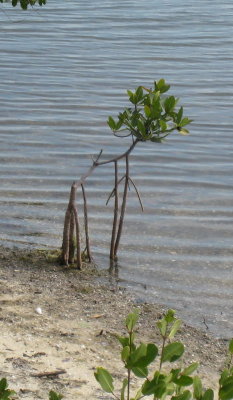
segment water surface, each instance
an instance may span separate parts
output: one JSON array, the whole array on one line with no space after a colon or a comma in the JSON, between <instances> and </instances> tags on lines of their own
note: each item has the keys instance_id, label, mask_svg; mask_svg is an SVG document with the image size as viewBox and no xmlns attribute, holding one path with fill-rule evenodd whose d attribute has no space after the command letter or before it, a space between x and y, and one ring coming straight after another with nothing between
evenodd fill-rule
<instances>
[{"instance_id":1,"label":"water surface","mask_svg":"<svg viewBox=\"0 0 233 400\"><path fill-rule=\"evenodd\" d=\"M0 237L3 245L43 247L56 247L61 245L62 226L71 182L80 176L91 163L91 156L103 148L106 159L123 151L129 143L112 137L106 124L107 115L116 115L126 104L125 88L133 89L140 84L150 87L155 79L163 77L172 85L172 93L181 98L187 115L194 120L189 137L181 137L175 134L164 144L139 144L131 158L131 174L141 193L145 210L142 216L135 193L131 190L120 251L119 268L120 284L136 289L138 298L161 303L178 310L180 315L188 322L204 328L203 318L214 334L231 338L233 327L233 242L233 177L232 151L233 147L232 123L233 85L232 61L233 29L233 5L230 0L218 1L199 0L187 4L179 0L148 1L126 0L117 2L108 0L86 2L75 0L60 2L49 0L46 6L23 13L5 4L0 7L0 28L2 40L0 46L0 183ZM105 202L113 185L112 169L101 167L88 180L87 188L89 200L91 237L96 261L107 268L112 216L112 203L106 208Z\"/></svg>"}]
</instances>

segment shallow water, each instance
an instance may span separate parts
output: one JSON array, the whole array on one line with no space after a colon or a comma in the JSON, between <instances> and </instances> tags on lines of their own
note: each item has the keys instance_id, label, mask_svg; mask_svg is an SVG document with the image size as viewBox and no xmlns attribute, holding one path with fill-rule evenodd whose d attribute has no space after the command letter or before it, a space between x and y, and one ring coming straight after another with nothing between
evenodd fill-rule
<instances>
[{"instance_id":1,"label":"shallow water","mask_svg":"<svg viewBox=\"0 0 233 400\"><path fill-rule=\"evenodd\" d=\"M139 85L152 86L153 80L163 77L172 85L171 92L180 98L187 115L194 120L189 137L181 137L176 134L163 145L138 145L131 158L131 173L140 190L145 210L142 216L135 192L131 191L120 252L119 267L120 284L137 290L138 298L162 303L175 308L186 321L205 329L204 318L210 331L218 336L231 337L233 329L233 223L233 166L232 162L233 144L232 126L233 80L232 64L233 26L233 5L231 1L215 1L200 0L188 5L179 0L164 0L156 6L154 0L144 2L137 0L84 2L73 0L65 3L48 0L48 6L25 12L13 9L8 5L0 5L0 28L2 40L0 46L0 180L1 184L0 203L0 234L2 245L60 247L64 214L71 182L83 173L90 164L92 155L103 149L106 159L123 151L128 143L112 137L106 125L108 115L116 115L126 104L125 89ZM111 169L101 167L89 178L87 186L90 212L91 235L96 261L107 268L112 216L112 203L106 207L105 202L114 182Z\"/></svg>"}]
</instances>

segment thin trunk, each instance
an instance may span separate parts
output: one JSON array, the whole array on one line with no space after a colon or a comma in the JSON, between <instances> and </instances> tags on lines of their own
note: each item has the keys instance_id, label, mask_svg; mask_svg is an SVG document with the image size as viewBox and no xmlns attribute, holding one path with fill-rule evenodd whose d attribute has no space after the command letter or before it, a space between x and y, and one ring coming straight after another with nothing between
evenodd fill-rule
<instances>
[{"instance_id":1,"label":"thin trunk","mask_svg":"<svg viewBox=\"0 0 233 400\"><path fill-rule=\"evenodd\" d=\"M117 161L114 161L115 171L115 180L114 193L115 197L114 212L113 225L112 229L112 233L110 249L110 259L113 260L115 259L115 255L114 251L116 238L117 225L118 217L118 165Z\"/></svg>"},{"instance_id":2,"label":"thin trunk","mask_svg":"<svg viewBox=\"0 0 233 400\"><path fill-rule=\"evenodd\" d=\"M68 260L69 264L73 264L74 260L75 252L75 223L74 214L72 210L71 209L70 216L70 221L69 238L69 256Z\"/></svg>"},{"instance_id":3,"label":"thin trunk","mask_svg":"<svg viewBox=\"0 0 233 400\"><path fill-rule=\"evenodd\" d=\"M61 264L64 265L68 266L69 262L69 248L70 230L70 224L71 214L70 205L68 205L65 216L64 226L63 233L62 253L61 256Z\"/></svg>"},{"instance_id":4,"label":"thin trunk","mask_svg":"<svg viewBox=\"0 0 233 400\"><path fill-rule=\"evenodd\" d=\"M72 209L74 215L76 231L76 244L77 250L76 248L77 261L76 259L77 265L77 269L80 270L82 265L81 252L81 248L80 231L80 226L78 214L77 208L75 205Z\"/></svg>"},{"instance_id":5,"label":"thin trunk","mask_svg":"<svg viewBox=\"0 0 233 400\"><path fill-rule=\"evenodd\" d=\"M86 247L87 257L89 262L93 261L92 260L91 252L90 247L89 233L88 222L88 217L87 204L86 195L85 191L84 186L82 183L81 185L83 197L84 209L84 223L85 231Z\"/></svg>"},{"instance_id":6,"label":"thin trunk","mask_svg":"<svg viewBox=\"0 0 233 400\"><path fill-rule=\"evenodd\" d=\"M114 248L114 259L116 259L121 236L122 232L123 225L125 212L126 208L127 195L128 189L129 171L129 155L127 154L125 158L126 160L126 166L125 183L123 197L121 209L121 213L119 222L117 235Z\"/></svg>"}]
</instances>

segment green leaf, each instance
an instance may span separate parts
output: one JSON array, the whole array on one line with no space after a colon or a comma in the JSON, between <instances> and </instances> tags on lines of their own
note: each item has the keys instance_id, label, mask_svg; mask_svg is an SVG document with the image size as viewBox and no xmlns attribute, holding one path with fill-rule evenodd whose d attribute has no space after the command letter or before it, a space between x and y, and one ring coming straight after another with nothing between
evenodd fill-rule
<instances>
[{"instance_id":1,"label":"green leaf","mask_svg":"<svg viewBox=\"0 0 233 400\"><path fill-rule=\"evenodd\" d=\"M142 387L142 393L144 396L148 396L153 394L155 389L156 383L157 380L155 378L151 380L147 379L144 383Z\"/></svg>"},{"instance_id":2,"label":"green leaf","mask_svg":"<svg viewBox=\"0 0 233 400\"><path fill-rule=\"evenodd\" d=\"M164 93L169 90L170 86L171 85L167 85L164 79L161 79L157 82L155 82L155 90L159 90L161 92L159 93Z\"/></svg>"},{"instance_id":3,"label":"green leaf","mask_svg":"<svg viewBox=\"0 0 233 400\"><path fill-rule=\"evenodd\" d=\"M173 382L179 386L188 386L192 385L193 381L193 379L191 377L183 375L182 374L179 378L175 378L174 377Z\"/></svg>"},{"instance_id":4,"label":"green leaf","mask_svg":"<svg viewBox=\"0 0 233 400\"><path fill-rule=\"evenodd\" d=\"M151 110L149 106L147 105L144 106L144 111L147 118L149 118L151 115Z\"/></svg>"},{"instance_id":5,"label":"green leaf","mask_svg":"<svg viewBox=\"0 0 233 400\"><path fill-rule=\"evenodd\" d=\"M143 136L147 135L146 134L146 129L143 122L140 120L137 121L137 126L139 131L142 135Z\"/></svg>"},{"instance_id":6,"label":"green leaf","mask_svg":"<svg viewBox=\"0 0 233 400\"><path fill-rule=\"evenodd\" d=\"M207 389L204 394L202 398L202 400L214 400L214 393L212 389Z\"/></svg>"},{"instance_id":7,"label":"green leaf","mask_svg":"<svg viewBox=\"0 0 233 400\"><path fill-rule=\"evenodd\" d=\"M167 325L167 323L165 319L163 317L161 320L156 323L158 324L156 324L160 332L163 337L166 335ZM152 140L156 137L154 137L150 140L152 141L156 141L154 140Z\"/></svg>"},{"instance_id":8,"label":"green leaf","mask_svg":"<svg viewBox=\"0 0 233 400\"><path fill-rule=\"evenodd\" d=\"M163 120L159 120L160 127L163 133L164 132L167 130L167 125L165 121Z\"/></svg>"},{"instance_id":9,"label":"green leaf","mask_svg":"<svg viewBox=\"0 0 233 400\"><path fill-rule=\"evenodd\" d=\"M191 374L198 368L199 364L200 363L196 362L189 365L189 366L185 368L182 372L183 375L189 375Z\"/></svg>"},{"instance_id":10,"label":"green leaf","mask_svg":"<svg viewBox=\"0 0 233 400\"><path fill-rule=\"evenodd\" d=\"M122 346L122 347L129 346L129 339L130 338L126 337L117 336L118 341L119 341Z\"/></svg>"},{"instance_id":11,"label":"green leaf","mask_svg":"<svg viewBox=\"0 0 233 400\"><path fill-rule=\"evenodd\" d=\"M124 400L125 399L125 395L123 394L125 394L125 390L128 384L128 380L126 377L123 381L121 392L121 396L120 400Z\"/></svg>"},{"instance_id":12,"label":"green leaf","mask_svg":"<svg viewBox=\"0 0 233 400\"><path fill-rule=\"evenodd\" d=\"M130 348L131 347L127 346L123 348L121 353L121 357L122 361L127 362L130 354Z\"/></svg>"},{"instance_id":13,"label":"green leaf","mask_svg":"<svg viewBox=\"0 0 233 400\"><path fill-rule=\"evenodd\" d=\"M169 309L166 313L164 317L164 318L167 322L168 323L173 323L176 319L175 315L175 311L173 309Z\"/></svg>"},{"instance_id":14,"label":"green leaf","mask_svg":"<svg viewBox=\"0 0 233 400\"><path fill-rule=\"evenodd\" d=\"M119 130L122 126L123 125L123 121L121 120L120 120L116 123L116 127L115 130Z\"/></svg>"},{"instance_id":15,"label":"green leaf","mask_svg":"<svg viewBox=\"0 0 233 400\"><path fill-rule=\"evenodd\" d=\"M17 6L18 0L12 0L12 5L13 7Z\"/></svg>"},{"instance_id":16,"label":"green leaf","mask_svg":"<svg viewBox=\"0 0 233 400\"><path fill-rule=\"evenodd\" d=\"M177 319L174 323L170 331L169 336L170 339L173 339L180 327L182 323L183 322L179 319Z\"/></svg>"},{"instance_id":17,"label":"green leaf","mask_svg":"<svg viewBox=\"0 0 233 400\"><path fill-rule=\"evenodd\" d=\"M181 394L177 396L172 396L171 400L190 400L192 396L190 391L188 390L185 391Z\"/></svg>"},{"instance_id":18,"label":"green leaf","mask_svg":"<svg viewBox=\"0 0 233 400\"><path fill-rule=\"evenodd\" d=\"M113 130L117 129L116 128L116 124L113 118L111 116L108 118L108 122L107 120L109 127Z\"/></svg>"},{"instance_id":19,"label":"green leaf","mask_svg":"<svg viewBox=\"0 0 233 400\"><path fill-rule=\"evenodd\" d=\"M201 379L197 376L196 375L193 379L194 397L198 400L200 400L202 397L203 390L202 385Z\"/></svg>"},{"instance_id":20,"label":"green leaf","mask_svg":"<svg viewBox=\"0 0 233 400\"><path fill-rule=\"evenodd\" d=\"M137 102L141 101L143 97L143 90L141 86L140 86L136 89L136 93L135 93L137 98Z\"/></svg>"},{"instance_id":21,"label":"green leaf","mask_svg":"<svg viewBox=\"0 0 233 400\"><path fill-rule=\"evenodd\" d=\"M183 113L183 108L182 106L179 110L178 114L177 112L176 123L179 125L182 119Z\"/></svg>"},{"instance_id":22,"label":"green leaf","mask_svg":"<svg viewBox=\"0 0 233 400\"><path fill-rule=\"evenodd\" d=\"M170 113L174 108L176 103L176 100L174 96L169 96L171 97L167 97L164 103L164 105L166 113Z\"/></svg>"},{"instance_id":23,"label":"green leaf","mask_svg":"<svg viewBox=\"0 0 233 400\"><path fill-rule=\"evenodd\" d=\"M146 353L145 356L141 357L138 361L136 366L145 366L145 367L152 363L158 354L158 349L156 345L152 344L148 344L146 349Z\"/></svg>"},{"instance_id":24,"label":"green leaf","mask_svg":"<svg viewBox=\"0 0 233 400\"><path fill-rule=\"evenodd\" d=\"M136 368L137 364L138 360L139 360L146 355L147 348L146 344L142 343L131 353L129 363L128 361L127 368L131 368L135 366Z\"/></svg>"},{"instance_id":25,"label":"green leaf","mask_svg":"<svg viewBox=\"0 0 233 400\"><path fill-rule=\"evenodd\" d=\"M153 362L158 353L158 348L153 344L149 344L147 345L142 343L131 355L129 360L127 364L127 368L139 367L143 368L148 366L151 362Z\"/></svg>"},{"instance_id":26,"label":"green leaf","mask_svg":"<svg viewBox=\"0 0 233 400\"><path fill-rule=\"evenodd\" d=\"M164 140L163 139L158 137L159 136L153 136L150 140L150 141L160 143Z\"/></svg>"},{"instance_id":27,"label":"green leaf","mask_svg":"<svg viewBox=\"0 0 233 400\"><path fill-rule=\"evenodd\" d=\"M129 332L132 332L139 318L139 314L137 310L135 310L135 311L129 314L126 318L126 327Z\"/></svg>"},{"instance_id":28,"label":"green leaf","mask_svg":"<svg viewBox=\"0 0 233 400\"><path fill-rule=\"evenodd\" d=\"M219 381L220 386L221 385L225 385L224 384L228 378L229 376L229 371L228 369L224 369L221 374Z\"/></svg>"},{"instance_id":29,"label":"green leaf","mask_svg":"<svg viewBox=\"0 0 233 400\"><path fill-rule=\"evenodd\" d=\"M2 378L0 382L0 392L3 392L8 386L6 378Z\"/></svg>"},{"instance_id":30,"label":"green leaf","mask_svg":"<svg viewBox=\"0 0 233 400\"><path fill-rule=\"evenodd\" d=\"M55 392L51 390L49 393L49 400L61 400L64 396Z\"/></svg>"},{"instance_id":31,"label":"green leaf","mask_svg":"<svg viewBox=\"0 0 233 400\"><path fill-rule=\"evenodd\" d=\"M229 343L229 351L232 355L233 353L233 338L232 338Z\"/></svg>"},{"instance_id":32,"label":"green leaf","mask_svg":"<svg viewBox=\"0 0 233 400\"><path fill-rule=\"evenodd\" d=\"M180 358L183 355L184 351L184 347L182 343L178 342L173 342L175 343L171 343L166 346L165 347L163 352L162 359L163 362L168 361L173 362Z\"/></svg>"},{"instance_id":33,"label":"green leaf","mask_svg":"<svg viewBox=\"0 0 233 400\"><path fill-rule=\"evenodd\" d=\"M113 383L113 379L110 373L105 369L101 367L98 367L96 372L94 374L96 379L100 384L103 390L108 393L113 393L114 388Z\"/></svg>"},{"instance_id":34,"label":"green leaf","mask_svg":"<svg viewBox=\"0 0 233 400\"><path fill-rule=\"evenodd\" d=\"M148 371L147 367L134 367L133 366L132 371L137 377L143 378L146 378L148 375Z\"/></svg>"},{"instance_id":35,"label":"green leaf","mask_svg":"<svg viewBox=\"0 0 233 400\"><path fill-rule=\"evenodd\" d=\"M178 130L181 135L188 135L189 134L189 130L188 130L184 128L179 128Z\"/></svg>"},{"instance_id":36,"label":"green leaf","mask_svg":"<svg viewBox=\"0 0 233 400\"><path fill-rule=\"evenodd\" d=\"M182 127L191 123L193 120L190 119L186 117L184 117L179 124L180 127Z\"/></svg>"},{"instance_id":37,"label":"green leaf","mask_svg":"<svg viewBox=\"0 0 233 400\"><path fill-rule=\"evenodd\" d=\"M233 398L233 376L229 377L221 388L220 387L219 394L219 398L222 400L232 400Z\"/></svg>"},{"instance_id":38,"label":"green leaf","mask_svg":"<svg viewBox=\"0 0 233 400\"><path fill-rule=\"evenodd\" d=\"M141 388L137 391L136 396L131 400L138 400L142 398L142 393Z\"/></svg>"}]
</instances>

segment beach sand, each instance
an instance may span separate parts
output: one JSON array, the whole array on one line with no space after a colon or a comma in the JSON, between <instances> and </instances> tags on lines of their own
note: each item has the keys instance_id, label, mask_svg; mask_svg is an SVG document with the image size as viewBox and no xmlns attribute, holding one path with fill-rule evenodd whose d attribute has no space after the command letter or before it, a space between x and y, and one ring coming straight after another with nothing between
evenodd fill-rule
<instances>
[{"instance_id":1,"label":"beach sand","mask_svg":"<svg viewBox=\"0 0 233 400\"><path fill-rule=\"evenodd\" d=\"M103 366L113 374L117 388L126 373L120 360L120 346L115 335L125 333L124 322L126 315L135 308L139 309L140 315L137 332L137 341L152 342L160 346L161 342L156 327L156 322L166 311L165 307L153 304L136 304L133 294L120 287L115 281L109 282L108 271L99 271L93 266L84 266L82 272L71 268L67 269L57 264L53 252L0 248L0 324L1 328L0 343L0 378L7 377L11 389L16 390L18 399L48 399L48 390L54 390L64 395L64 399L110 399L111 396L103 392L93 376L96 366ZM176 337L186 345L186 358L189 363L196 361L200 362L198 373L204 380L206 386L217 388L218 374L224 365L227 341L214 339L208 333L183 324L181 332ZM51 372L55 372L54 376L45 375ZM133 385L137 388L137 382L134 378ZM32 376L40 373L46 376ZM61 374L55 373L61 370Z\"/></svg>"}]
</instances>

